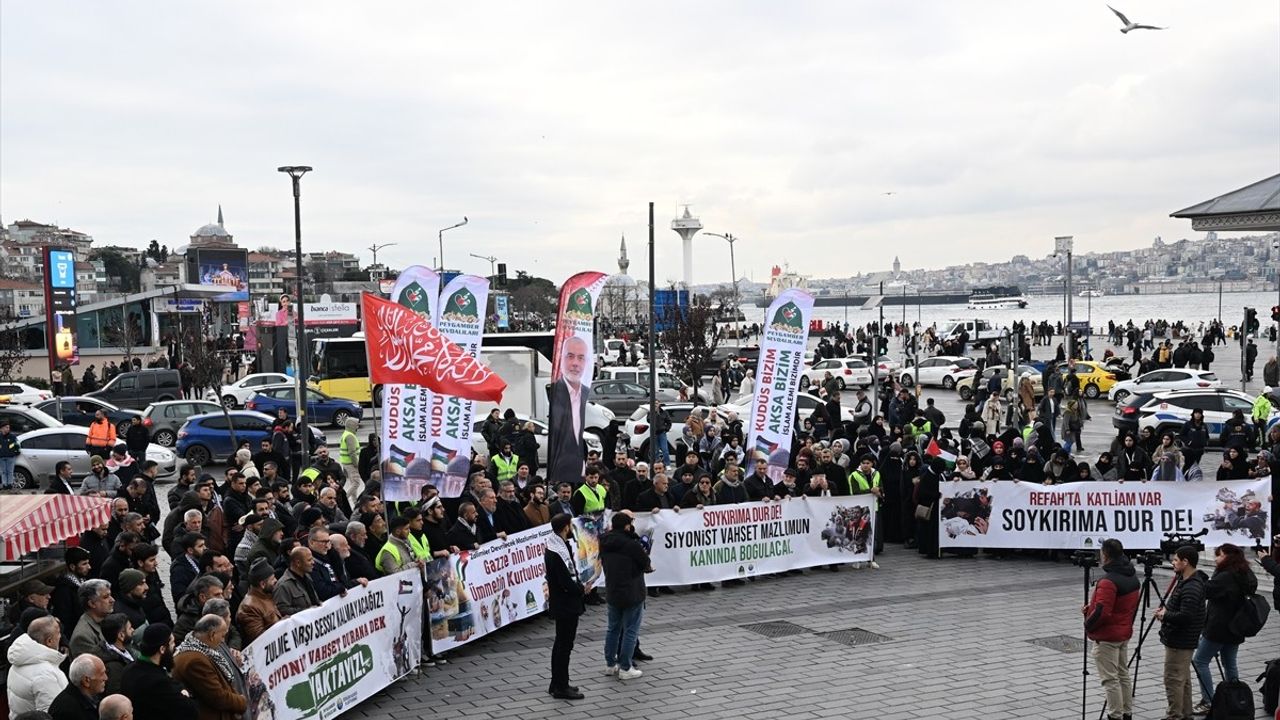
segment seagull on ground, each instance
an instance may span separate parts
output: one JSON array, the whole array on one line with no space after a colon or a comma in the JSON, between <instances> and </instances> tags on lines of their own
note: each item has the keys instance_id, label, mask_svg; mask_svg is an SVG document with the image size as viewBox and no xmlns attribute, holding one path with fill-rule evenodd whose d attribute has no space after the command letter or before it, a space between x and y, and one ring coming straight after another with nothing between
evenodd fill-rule
<instances>
[{"instance_id":1,"label":"seagull on ground","mask_svg":"<svg viewBox=\"0 0 1280 720\"><path fill-rule=\"evenodd\" d=\"M1132 23L1123 13L1108 5L1107 7L1117 16L1125 26L1119 31L1125 34L1131 31L1143 29L1148 30L1164 30L1166 28L1143 24Z\"/></svg>"}]
</instances>

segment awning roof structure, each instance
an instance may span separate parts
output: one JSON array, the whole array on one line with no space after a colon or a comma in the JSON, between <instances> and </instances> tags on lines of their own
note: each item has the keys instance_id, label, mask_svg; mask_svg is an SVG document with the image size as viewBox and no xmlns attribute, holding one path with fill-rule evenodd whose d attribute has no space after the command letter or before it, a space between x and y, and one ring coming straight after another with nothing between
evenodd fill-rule
<instances>
[{"instance_id":1,"label":"awning roof structure","mask_svg":"<svg viewBox=\"0 0 1280 720\"><path fill-rule=\"evenodd\" d=\"M1170 217L1191 219L1194 231L1280 231L1280 173L1265 179L1173 213Z\"/></svg>"}]
</instances>

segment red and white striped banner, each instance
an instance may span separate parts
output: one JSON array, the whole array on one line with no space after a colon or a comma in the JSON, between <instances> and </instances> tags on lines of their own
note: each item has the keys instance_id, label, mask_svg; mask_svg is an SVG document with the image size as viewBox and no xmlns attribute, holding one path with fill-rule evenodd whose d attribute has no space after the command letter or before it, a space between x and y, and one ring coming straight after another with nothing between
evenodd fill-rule
<instances>
[{"instance_id":1,"label":"red and white striped banner","mask_svg":"<svg viewBox=\"0 0 1280 720\"><path fill-rule=\"evenodd\" d=\"M111 514L111 500L106 498L64 495L12 495L0 497L0 561L15 561L23 555L78 535L86 530L108 522Z\"/></svg>"}]
</instances>

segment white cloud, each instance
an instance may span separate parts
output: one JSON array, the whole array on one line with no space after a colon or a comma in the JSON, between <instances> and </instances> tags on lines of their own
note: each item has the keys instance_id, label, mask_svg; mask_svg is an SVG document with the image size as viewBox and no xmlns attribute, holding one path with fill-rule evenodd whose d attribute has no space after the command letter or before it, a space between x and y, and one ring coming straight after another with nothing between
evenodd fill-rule
<instances>
[{"instance_id":1,"label":"white cloud","mask_svg":"<svg viewBox=\"0 0 1280 720\"><path fill-rule=\"evenodd\" d=\"M1280 8L1268 3L1136 2L1126 13L1172 30L1124 35L1103 3L935 2L903 4L865 2L644 4L486 3L468 5L232 2L195 7L156 3L7 3L0 7L0 196L5 221L24 216L69 224L109 243L141 244L153 237L177 246L223 202L229 228L246 245L289 245L292 235L288 185L275 166L303 162L317 167L304 181L304 232L309 247L360 250L375 242L400 242L381 256L393 264L430 263L436 254L436 231L468 215L471 224L446 235L446 260L474 272L488 269L471 251L557 279L589 266L612 270L619 234L627 233L636 276L645 274L646 202L657 202L658 281L680 275L680 244L668 227L680 201L691 202L709 231L736 233L739 273L762 278L783 259L802 272L830 276L886 267L896 253L908 268L1047 252L1054 234L1074 233L1081 251L1138 246L1156 235L1189 236L1189 224L1167 218L1168 212L1275 172L1280 163ZM716 237L695 240L697 282L729 278L727 247Z\"/></svg>"}]
</instances>

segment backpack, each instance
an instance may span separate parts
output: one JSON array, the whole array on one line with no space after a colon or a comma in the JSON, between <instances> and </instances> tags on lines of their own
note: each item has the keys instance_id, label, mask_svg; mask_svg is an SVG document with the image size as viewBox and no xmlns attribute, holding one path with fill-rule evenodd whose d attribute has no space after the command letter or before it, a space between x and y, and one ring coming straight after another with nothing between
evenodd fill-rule
<instances>
[{"instance_id":1,"label":"backpack","mask_svg":"<svg viewBox=\"0 0 1280 720\"><path fill-rule=\"evenodd\" d=\"M1255 593L1245 597L1244 601L1234 616L1230 621L1228 627L1233 634L1247 638L1256 636L1264 626L1268 617L1270 607L1265 598Z\"/></svg>"},{"instance_id":2,"label":"backpack","mask_svg":"<svg viewBox=\"0 0 1280 720\"><path fill-rule=\"evenodd\" d=\"M1262 683L1259 691L1263 698L1263 706L1267 714L1275 714L1280 707L1280 657L1267 662L1264 671L1257 677L1256 681Z\"/></svg>"},{"instance_id":3,"label":"backpack","mask_svg":"<svg viewBox=\"0 0 1280 720\"><path fill-rule=\"evenodd\" d=\"M1214 691L1213 699L1207 720L1253 720L1255 714L1251 690L1247 684L1241 681L1224 680L1217 685Z\"/></svg>"}]
</instances>

